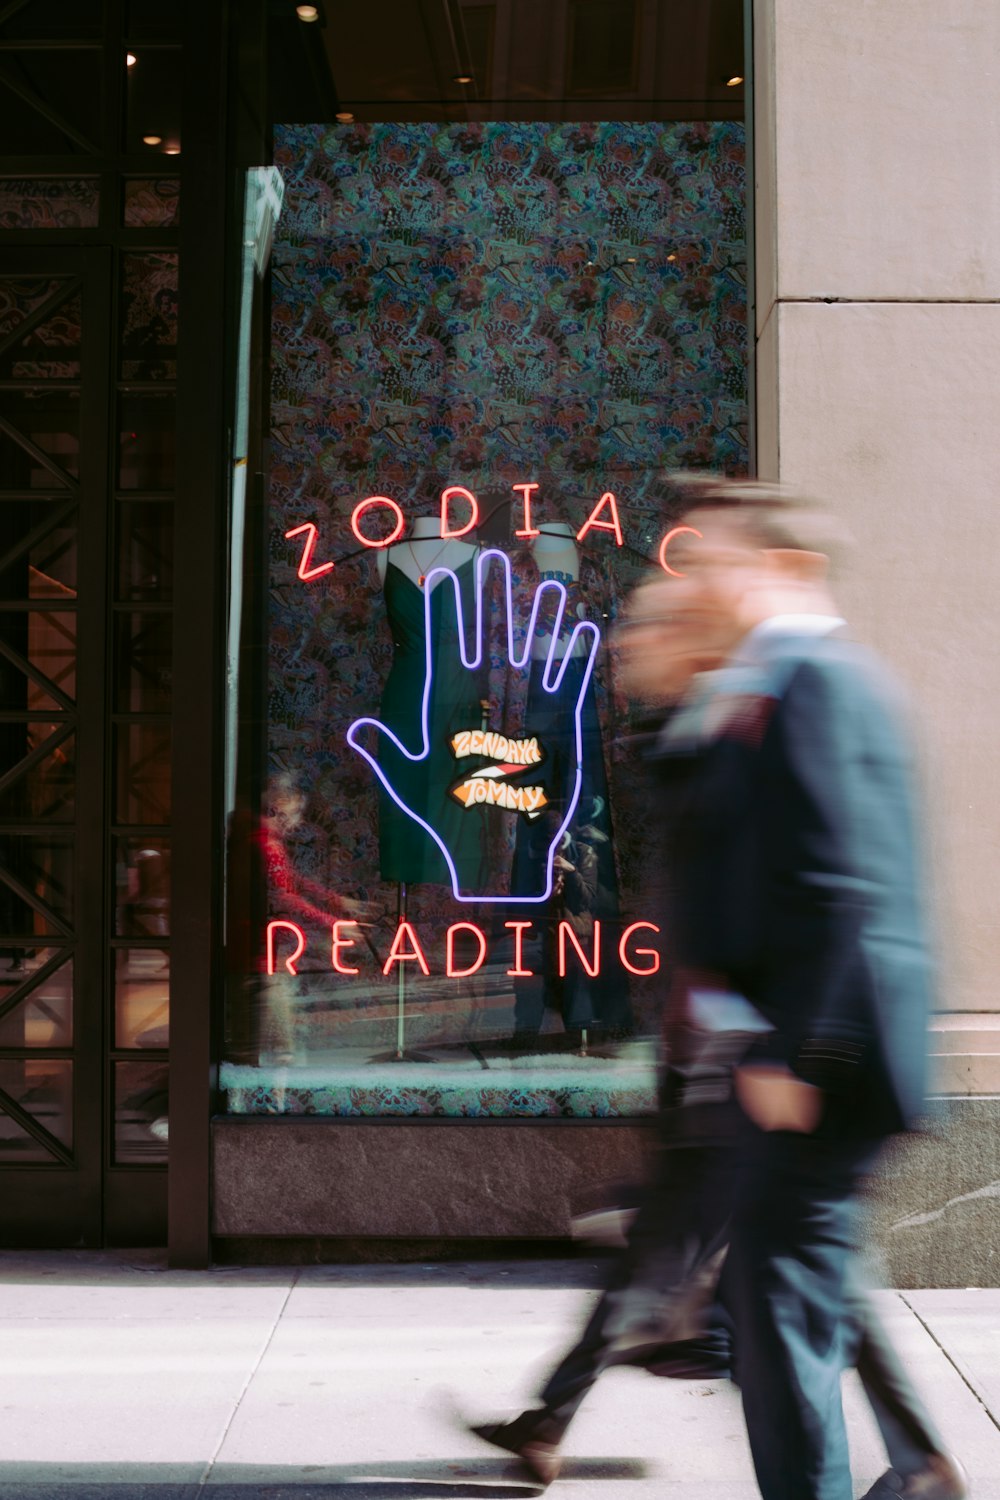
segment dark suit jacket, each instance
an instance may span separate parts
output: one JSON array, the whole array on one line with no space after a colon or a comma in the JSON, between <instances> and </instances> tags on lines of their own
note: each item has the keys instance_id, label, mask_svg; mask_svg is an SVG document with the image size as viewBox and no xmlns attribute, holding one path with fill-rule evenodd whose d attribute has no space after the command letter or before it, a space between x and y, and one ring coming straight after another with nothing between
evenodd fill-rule
<instances>
[{"instance_id":1,"label":"dark suit jacket","mask_svg":"<svg viewBox=\"0 0 1000 1500\"><path fill-rule=\"evenodd\" d=\"M785 1063L799 1076L828 1090L836 1127L871 1137L908 1127L923 1107L930 969L921 899L909 756L895 685L873 654L840 636L765 635L748 643L755 660L742 677L738 668L711 708L702 744L664 744L660 761L669 823L672 956L683 968L714 974L753 1002L775 1029L752 1052Z\"/></svg>"}]
</instances>

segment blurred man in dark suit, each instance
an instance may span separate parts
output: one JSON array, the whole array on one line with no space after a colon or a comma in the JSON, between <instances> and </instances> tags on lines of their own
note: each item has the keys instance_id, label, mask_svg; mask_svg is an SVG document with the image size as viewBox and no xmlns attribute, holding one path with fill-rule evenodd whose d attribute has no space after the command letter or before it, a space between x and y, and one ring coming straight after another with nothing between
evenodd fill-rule
<instances>
[{"instance_id":1,"label":"blurred man in dark suit","mask_svg":"<svg viewBox=\"0 0 1000 1500\"><path fill-rule=\"evenodd\" d=\"M677 870L670 932L689 994L710 989L743 997L768 1024L735 1071L735 1093L745 1118L738 1145L739 1177L722 1290L735 1324L736 1367L758 1481L765 1500L850 1500L852 1492L839 1379L851 1355L846 1300L858 1236L859 1190L887 1135L910 1127L923 1106L930 980L908 746L896 686L873 654L848 639L826 581L836 530L822 511L766 486L706 482L672 548L671 614L712 642L723 660L672 758L668 732L664 766L676 759L684 789L675 811L671 853ZM951 1500L966 1493L959 1470L936 1452L912 1475L886 1476L873 1493Z\"/></svg>"},{"instance_id":2,"label":"blurred man in dark suit","mask_svg":"<svg viewBox=\"0 0 1000 1500\"><path fill-rule=\"evenodd\" d=\"M665 819L668 924L675 971L667 1019L658 1170L587 1328L544 1387L542 1408L475 1430L549 1480L559 1469L559 1443L583 1397L603 1369L626 1362L677 1375L725 1371L725 1336L677 1346L678 1315L732 1233L722 1295L736 1322L735 1354L754 1459L765 1500L847 1500L851 1491L839 1390L841 1369L856 1362L895 1467L869 1491L871 1500L962 1500L966 1488L858 1288L853 1261L860 1183L885 1135L908 1126L922 1105L929 970L918 896L908 762L894 688L871 655L848 641L825 580L836 529L823 513L767 487L710 480L694 484L695 499L669 554L673 575L643 589L631 603L625 660L636 696L676 702L654 744Z\"/></svg>"}]
</instances>

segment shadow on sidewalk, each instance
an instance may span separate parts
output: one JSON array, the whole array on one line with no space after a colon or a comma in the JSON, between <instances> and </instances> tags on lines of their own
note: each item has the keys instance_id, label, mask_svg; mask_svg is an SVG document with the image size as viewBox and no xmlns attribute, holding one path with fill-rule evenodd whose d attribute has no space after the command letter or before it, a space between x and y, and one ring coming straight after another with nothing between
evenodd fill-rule
<instances>
[{"instance_id":1,"label":"shadow on sidewalk","mask_svg":"<svg viewBox=\"0 0 1000 1500\"><path fill-rule=\"evenodd\" d=\"M522 1500L542 1494L544 1488L526 1477L514 1459L444 1460L319 1466L314 1471L272 1465L254 1466L224 1465L224 1478L194 1479L190 1466L146 1464L129 1465L34 1463L0 1464L0 1500L126 1500L282 1500L433 1500ZM640 1460L610 1457L567 1459L560 1478L578 1481L636 1480L649 1477L648 1467Z\"/></svg>"}]
</instances>

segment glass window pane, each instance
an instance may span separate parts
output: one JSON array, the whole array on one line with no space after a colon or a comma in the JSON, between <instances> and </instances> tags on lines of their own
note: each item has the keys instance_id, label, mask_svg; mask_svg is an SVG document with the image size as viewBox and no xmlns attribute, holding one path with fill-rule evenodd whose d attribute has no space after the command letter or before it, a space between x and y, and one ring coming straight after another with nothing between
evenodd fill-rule
<instances>
[{"instance_id":1,"label":"glass window pane","mask_svg":"<svg viewBox=\"0 0 1000 1500\"><path fill-rule=\"evenodd\" d=\"M125 180L124 195L123 220L125 227L176 227L180 221L180 183L178 178L155 177L151 178L130 178Z\"/></svg>"},{"instance_id":2,"label":"glass window pane","mask_svg":"<svg viewBox=\"0 0 1000 1500\"><path fill-rule=\"evenodd\" d=\"M172 48L150 49L136 43L131 50L136 59L135 64L128 68L125 149L128 153L144 154L150 158L150 171L163 170L178 155L181 141L182 52Z\"/></svg>"},{"instance_id":3,"label":"glass window pane","mask_svg":"<svg viewBox=\"0 0 1000 1500\"><path fill-rule=\"evenodd\" d=\"M159 1163L167 1161L168 1113L168 1069L165 1063L119 1061L114 1064L115 1117L114 1121L115 1159L117 1164Z\"/></svg>"},{"instance_id":4,"label":"glass window pane","mask_svg":"<svg viewBox=\"0 0 1000 1500\"><path fill-rule=\"evenodd\" d=\"M48 948L6 949L0 956L0 1048L50 1047L70 1047L73 1035L73 961L58 949Z\"/></svg>"},{"instance_id":5,"label":"glass window pane","mask_svg":"<svg viewBox=\"0 0 1000 1500\"><path fill-rule=\"evenodd\" d=\"M123 824L166 825L170 820L170 726L129 724L116 726L117 753L116 757L117 775L116 821Z\"/></svg>"},{"instance_id":6,"label":"glass window pane","mask_svg":"<svg viewBox=\"0 0 1000 1500\"><path fill-rule=\"evenodd\" d=\"M287 192L275 233L270 355L277 447L266 523L246 554L267 559L260 616L241 660L242 804L230 823L228 1093L230 1109L461 1115L629 1115L655 1110L654 1041L663 1004L661 850L637 739L647 710L629 696L612 633L635 583L647 574L683 502L668 472L691 467L746 473L745 131L740 121L597 120L278 127L275 145ZM391 496L401 511L400 535L386 551L358 550L356 507L367 496ZM440 535L441 491L461 485L478 500L479 526L450 540ZM591 45L578 81L631 64L626 54ZM595 38L611 8L580 5ZM388 518L385 505L359 521L368 537ZM452 503L453 528L469 519L469 500ZM482 654L471 648L469 622L482 622ZM484 544L503 553L481 572ZM452 573L427 590L435 565Z\"/></svg>"},{"instance_id":7,"label":"glass window pane","mask_svg":"<svg viewBox=\"0 0 1000 1500\"><path fill-rule=\"evenodd\" d=\"M118 838L116 870L116 933L121 936L164 937L169 934L170 895L170 846L168 840L147 838Z\"/></svg>"},{"instance_id":8,"label":"glass window pane","mask_svg":"<svg viewBox=\"0 0 1000 1500\"><path fill-rule=\"evenodd\" d=\"M0 392L0 490L68 491L70 479L79 479L79 396L76 390L45 391L44 387Z\"/></svg>"},{"instance_id":9,"label":"glass window pane","mask_svg":"<svg viewBox=\"0 0 1000 1500\"><path fill-rule=\"evenodd\" d=\"M77 573L77 515L75 507L56 500L39 501L0 501L0 593L6 600L36 598L69 600L76 597Z\"/></svg>"},{"instance_id":10,"label":"glass window pane","mask_svg":"<svg viewBox=\"0 0 1000 1500\"><path fill-rule=\"evenodd\" d=\"M4 1107L3 1093L8 1096L63 1146L71 1149L73 1141L73 1064L70 1060L41 1059L0 1059L0 1110ZM4 1152L16 1160L20 1155L16 1136ZM32 1156L25 1159L39 1159Z\"/></svg>"},{"instance_id":11,"label":"glass window pane","mask_svg":"<svg viewBox=\"0 0 1000 1500\"><path fill-rule=\"evenodd\" d=\"M70 833L22 834L8 831L0 834L0 933L20 937L56 936L71 927L73 911L73 842Z\"/></svg>"},{"instance_id":12,"label":"glass window pane","mask_svg":"<svg viewBox=\"0 0 1000 1500\"><path fill-rule=\"evenodd\" d=\"M43 714L51 710L65 710L76 696L76 615L74 610L48 610L0 611L0 641L7 651L0 656L0 698L5 710L25 710Z\"/></svg>"},{"instance_id":13,"label":"glass window pane","mask_svg":"<svg viewBox=\"0 0 1000 1500\"><path fill-rule=\"evenodd\" d=\"M571 16L572 34L569 89L571 94L603 94L634 89L636 85L635 54L637 37L635 0L571 0Z\"/></svg>"},{"instance_id":14,"label":"glass window pane","mask_svg":"<svg viewBox=\"0 0 1000 1500\"><path fill-rule=\"evenodd\" d=\"M0 278L0 332L8 337L21 324L24 328L23 335L7 342L0 353L0 378L7 380L79 379L82 305L80 292L69 277Z\"/></svg>"},{"instance_id":15,"label":"glass window pane","mask_svg":"<svg viewBox=\"0 0 1000 1500\"><path fill-rule=\"evenodd\" d=\"M182 9L177 6L163 4L161 0L129 0L126 16L126 33L131 41L152 40L178 40L181 25Z\"/></svg>"},{"instance_id":16,"label":"glass window pane","mask_svg":"<svg viewBox=\"0 0 1000 1500\"><path fill-rule=\"evenodd\" d=\"M173 396L164 393L151 395L123 395L120 405L120 424L119 487L124 490L163 491L173 489L175 472L175 413Z\"/></svg>"},{"instance_id":17,"label":"glass window pane","mask_svg":"<svg viewBox=\"0 0 1000 1500\"><path fill-rule=\"evenodd\" d=\"M169 613L131 613L118 613L115 618L116 646L116 703L119 711L150 712L169 710L171 701L172 617Z\"/></svg>"},{"instance_id":18,"label":"glass window pane","mask_svg":"<svg viewBox=\"0 0 1000 1500\"><path fill-rule=\"evenodd\" d=\"M164 949L124 949L116 952L115 1005L116 1027L116 1046L121 1048L166 1047L169 1042L169 952Z\"/></svg>"},{"instance_id":19,"label":"glass window pane","mask_svg":"<svg viewBox=\"0 0 1000 1500\"><path fill-rule=\"evenodd\" d=\"M100 40L103 34L104 0L32 0L27 5L5 6L7 15L0 25L0 37L7 39L25 38L50 41Z\"/></svg>"},{"instance_id":20,"label":"glass window pane","mask_svg":"<svg viewBox=\"0 0 1000 1500\"><path fill-rule=\"evenodd\" d=\"M121 375L123 379L150 380L174 380L176 376L178 256L174 252L150 251L123 254L122 261Z\"/></svg>"},{"instance_id":21,"label":"glass window pane","mask_svg":"<svg viewBox=\"0 0 1000 1500\"><path fill-rule=\"evenodd\" d=\"M153 501L133 502L121 501L118 507L118 597L124 601L133 600L170 601L173 590L173 550L174 516L173 503Z\"/></svg>"},{"instance_id":22,"label":"glass window pane","mask_svg":"<svg viewBox=\"0 0 1000 1500\"><path fill-rule=\"evenodd\" d=\"M98 177L51 177L1 176L0 181L0 229L59 229L74 230L99 227L100 181Z\"/></svg>"},{"instance_id":23,"label":"glass window pane","mask_svg":"<svg viewBox=\"0 0 1000 1500\"><path fill-rule=\"evenodd\" d=\"M0 787L0 824L19 821L71 823L75 814L75 735L67 732L67 725L39 722L0 723L0 778L6 783Z\"/></svg>"},{"instance_id":24,"label":"glass window pane","mask_svg":"<svg viewBox=\"0 0 1000 1500\"><path fill-rule=\"evenodd\" d=\"M43 155L75 156L90 155L101 151L101 111L95 108L95 101L102 99L103 56L101 48L20 49L16 55L16 91L7 85L0 90L0 135L6 155L36 157Z\"/></svg>"}]
</instances>

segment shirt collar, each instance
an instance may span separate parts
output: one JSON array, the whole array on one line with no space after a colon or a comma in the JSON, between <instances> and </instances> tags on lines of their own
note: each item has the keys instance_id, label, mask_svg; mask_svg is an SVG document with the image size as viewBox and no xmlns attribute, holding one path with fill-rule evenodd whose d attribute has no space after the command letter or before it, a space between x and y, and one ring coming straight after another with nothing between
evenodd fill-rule
<instances>
[{"instance_id":1,"label":"shirt collar","mask_svg":"<svg viewBox=\"0 0 1000 1500\"><path fill-rule=\"evenodd\" d=\"M825 636L844 626L846 622L842 617L815 613L786 613L774 615L760 622L743 637L734 650L730 660L732 664L757 662L768 657L771 643L781 639L809 637L817 638Z\"/></svg>"}]
</instances>

